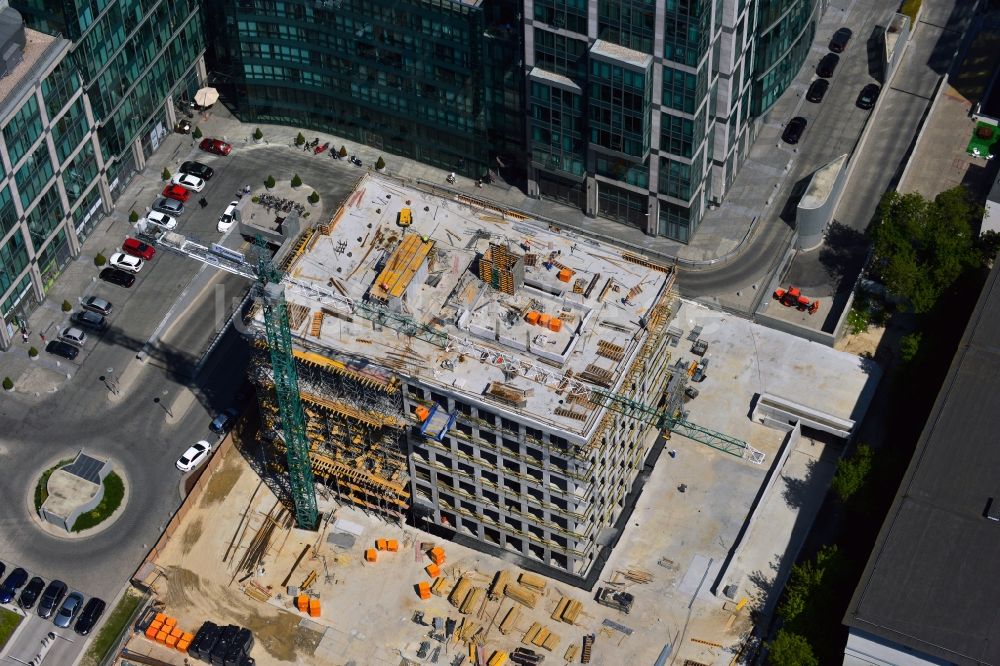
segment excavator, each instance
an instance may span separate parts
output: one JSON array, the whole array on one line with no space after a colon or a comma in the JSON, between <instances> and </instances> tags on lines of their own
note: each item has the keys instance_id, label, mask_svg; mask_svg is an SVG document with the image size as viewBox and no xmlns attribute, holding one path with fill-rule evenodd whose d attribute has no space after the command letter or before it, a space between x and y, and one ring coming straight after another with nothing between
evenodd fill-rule
<instances>
[{"instance_id":1,"label":"excavator","mask_svg":"<svg viewBox=\"0 0 1000 666\"><path fill-rule=\"evenodd\" d=\"M787 290L779 288L774 291L773 297L786 307L794 307L801 311L807 311L810 315L814 314L819 310L820 304L819 300L810 301L807 297L803 296L799 288L790 285Z\"/></svg>"}]
</instances>

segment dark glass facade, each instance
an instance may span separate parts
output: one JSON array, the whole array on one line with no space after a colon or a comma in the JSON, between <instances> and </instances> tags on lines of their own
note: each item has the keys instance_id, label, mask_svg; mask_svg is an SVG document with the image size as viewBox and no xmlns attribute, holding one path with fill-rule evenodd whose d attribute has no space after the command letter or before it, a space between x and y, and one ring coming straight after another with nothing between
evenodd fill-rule
<instances>
[{"instance_id":1,"label":"dark glass facade","mask_svg":"<svg viewBox=\"0 0 1000 666\"><path fill-rule=\"evenodd\" d=\"M13 0L12 5L22 12L28 26L45 33L60 34L74 42L68 63L82 76L94 116L100 125L99 138L104 162L119 161L151 119L158 115L165 121L163 107L172 94L193 96L198 84L195 67L204 50L204 40L200 0Z\"/></svg>"},{"instance_id":2,"label":"dark glass facade","mask_svg":"<svg viewBox=\"0 0 1000 666\"><path fill-rule=\"evenodd\" d=\"M216 51L217 64L231 80L237 116L249 122L258 120L333 132L353 140L451 170L477 175L520 160L523 152L510 144L523 145L523 74L514 66L522 51L515 10L508 2L490 6L441 0L363 0L321 1L225 0L226 35L219 35L220 45Z\"/></svg>"},{"instance_id":3,"label":"dark glass facade","mask_svg":"<svg viewBox=\"0 0 1000 666\"><path fill-rule=\"evenodd\" d=\"M818 8L818 0L761 0L758 6L754 86L753 95L753 113L758 116L766 112L788 87L798 72L809 53L814 39Z\"/></svg>"}]
</instances>

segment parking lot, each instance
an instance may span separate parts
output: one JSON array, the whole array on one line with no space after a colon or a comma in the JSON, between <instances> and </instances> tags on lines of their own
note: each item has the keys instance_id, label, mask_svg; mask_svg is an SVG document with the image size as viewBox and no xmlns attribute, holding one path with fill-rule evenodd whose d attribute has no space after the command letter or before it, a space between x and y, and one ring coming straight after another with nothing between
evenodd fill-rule
<instances>
[{"instance_id":1,"label":"parking lot","mask_svg":"<svg viewBox=\"0 0 1000 666\"><path fill-rule=\"evenodd\" d=\"M177 231L207 245L222 238L216 227L218 216L245 184L262 191L266 175L274 175L277 191L297 173L304 185L296 191L303 201L315 189L321 197L317 206L307 206L311 223L339 204L338 192L348 192L361 171L350 164L283 145L237 141L231 156L217 157L200 152L189 137L173 135L127 188L115 211L96 228L79 257L71 262L50 289L46 300L31 317L30 342L24 343L18 338L10 351L3 353L4 373L15 380L15 388L0 404L0 418L6 426L0 436L0 457L7 473L0 477L0 521L6 533L0 544L0 560L63 579L73 588L111 600L147 553L185 494L186 477L174 467L179 456L197 440L217 441L207 427L216 414L233 405L244 380L248 349L237 333L230 331L194 379L185 354L197 355L215 330L215 282L226 284L229 274L218 276L191 259L161 251L138 272L134 286L127 289L101 281L93 258L99 253L109 258L134 231L128 216L133 209L141 215L165 185L160 176L164 165L174 174L182 162L195 158L217 170L201 194L209 205L191 207L180 217ZM84 538L67 540L40 528L30 499L41 471L81 450L109 459L130 488L128 502L111 528ZM45 342L56 338L72 316L59 307L65 299L79 312L81 299L91 296L105 298L114 305L105 332L87 330L88 338L74 361L44 352ZM20 631L17 641L33 641L34 620ZM238 248L244 241L232 232L225 243ZM27 358L29 345L41 351L35 360ZM199 273L212 279L195 281ZM226 286L235 295L241 288ZM146 359L136 358L145 349Z\"/></svg>"}]
</instances>

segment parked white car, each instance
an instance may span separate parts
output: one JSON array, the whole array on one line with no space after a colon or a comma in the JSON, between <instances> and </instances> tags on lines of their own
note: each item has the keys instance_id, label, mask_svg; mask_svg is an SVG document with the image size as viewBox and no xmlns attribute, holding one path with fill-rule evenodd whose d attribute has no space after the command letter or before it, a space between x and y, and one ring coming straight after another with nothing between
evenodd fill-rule
<instances>
[{"instance_id":1,"label":"parked white car","mask_svg":"<svg viewBox=\"0 0 1000 666\"><path fill-rule=\"evenodd\" d=\"M138 273L144 264L143 259L119 252L113 254L110 258L108 262L110 266L134 273Z\"/></svg>"},{"instance_id":2,"label":"parked white car","mask_svg":"<svg viewBox=\"0 0 1000 666\"><path fill-rule=\"evenodd\" d=\"M218 220L217 229L220 233L224 233L232 227L236 220L236 213L239 201L235 200L230 202L230 203Z\"/></svg>"},{"instance_id":3,"label":"parked white car","mask_svg":"<svg viewBox=\"0 0 1000 666\"><path fill-rule=\"evenodd\" d=\"M193 175L185 173L178 173L171 178L171 183L175 185L179 185L189 190L196 192L200 192L204 189L206 182L202 179Z\"/></svg>"},{"instance_id":4,"label":"parked white car","mask_svg":"<svg viewBox=\"0 0 1000 666\"><path fill-rule=\"evenodd\" d=\"M74 327L67 327L59 334L59 339L78 347L83 347L87 340L87 335L81 329Z\"/></svg>"},{"instance_id":5,"label":"parked white car","mask_svg":"<svg viewBox=\"0 0 1000 666\"><path fill-rule=\"evenodd\" d=\"M177 224L177 220L173 217L167 214L154 210L152 210L147 213L145 220L150 223L168 230L172 230L176 228Z\"/></svg>"},{"instance_id":6,"label":"parked white car","mask_svg":"<svg viewBox=\"0 0 1000 666\"><path fill-rule=\"evenodd\" d=\"M186 472L195 468L205 460L213 447L208 441L202 440L187 449L181 457L177 460L176 467L181 471Z\"/></svg>"}]
</instances>

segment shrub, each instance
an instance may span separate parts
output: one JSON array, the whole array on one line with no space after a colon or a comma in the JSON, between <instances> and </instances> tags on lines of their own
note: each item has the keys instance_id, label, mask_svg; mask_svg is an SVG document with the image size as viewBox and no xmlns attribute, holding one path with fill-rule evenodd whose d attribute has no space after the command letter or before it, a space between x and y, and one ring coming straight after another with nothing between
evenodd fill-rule
<instances>
[{"instance_id":1,"label":"shrub","mask_svg":"<svg viewBox=\"0 0 1000 666\"><path fill-rule=\"evenodd\" d=\"M291 180L291 186L295 188L296 188L302 185L302 181L299 175L298 174L294 174L292 179Z\"/></svg>"},{"instance_id":2,"label":"shrub","mask_svg":"<svg viewBox=\"0 0 1000 666\"><path fill-rule=\"evenodd\" d=\"M977 137L981 139L988 140L992 138L994 133L993 128L987 125L982 125L977 128L975 133Z\"/></svg>"},{"instance_id":3,"label":"shrub","mask_svg":"<svg viewBox=\"0 0 1000 666\"><path fill-rule=\"evenodd\" d=\"M265 181L264 183L267 188L269 189L274 187L276 182L273 176L269 175Z\"/></svg>"},{"instance_id":4,"label":"shrub","mask_svg":"<svg viewBox=\"0 0 1000 666\"><path fill-rule=\"evenodd\" d=\"M253 138L258 141L262 139L263 138L263 134L259 127L257 128L256 128L253 134Z\"/></svg>"},{"instance_id":5,"label":"shrub","mask_svg":"<svg viewBox=\"0 0 1000 666\"><path fill-rule=\"evenodd\" d=\"M922 339L922 334L918 332L914 332L903 337L900 342L900 349L901 357L904 362L910 362L915 358L919 350Z\"/></svg>"},{"instance_id":6,"label":"shrub","mask_svg":"<svg viewBox=\"0 0 1000 666\"><path fill-rule=\"evenodd\" d=\"M847 322L848 328L851 334L857 335L866 332L870 325L870 315L865 304L855 304L848 313Z\"/></svg>"},{"instance_id":7,"label":"shrub","mask_svg":"<svg viewBox=\"0 0 1000 666\"><path fill-rule=\"evenodd\" d=\"M320 198L320 197L317 192L313 191L309 196L308 198L308 202L312 204L317 204Z\"/></svg>"},{"instance_id":8,"label":"shrub","mask_svg":"<svg viewBox=\"0 0 1000 666\"><path fill-rule=\"evenodd\" d=\"M830 487L840 499L845 502L862 488L872 468L874 452L868 444L860 444L852 456L838 461L836 471Z\"/></svg>"},{"instance_id":9,"label":"shrub","mask_svg":"<svg viewBox=\"0 0 1000 666\"><path fill-rule=\"evenodd\" d=\"M61 308L63 312L70 312L72 309L72 305L68 300L64 300L62 303Z\"/></svg>"},{"instance_id":10,"label":"shrub","mask_svg":"<svg viewBox=\"0 0 1000 666\"><path fill-rule=\"evenodd\" d=\"M297 146L301 146L304 144L306 140L304 135L300 132L296 135L295 141L295 145Z\"/></svg>"},{"instance_id":11,"label":"shrub","mask_svg":"<svg viewBox=\"0 0 1000 666\"><path fill-rule=\"evenodd\" d=\"M192 135L194 139L200 139L203 137L203 133L201 132L200 127L196 127L193 132Z\"/></svg>"},{"instance_id":12,"label":"shrub","mask_svg":"<svg viewBox=\"0 0 1000 666\"><path fill-rule=\"evenodd\" d=\"M97 267L103 267L107 262L106 258L103 254L99 253L94 257L94 262Z\"/></svg>"},{"instance_id":13,"label":"shrub","mask_svg":"<svg viewBox=\"0 0 1000 666\"><path fill-rule=\"evenodd\" d=\"M259 202L259 196L255 195L254 194L251 198L251 202L255 204Z\"/></svg>"},{"instance_id":14,"label":"shrub","mask_svg":"<svg viewBox=\"0 0 1000 666\"><path fill-rule=\"evenodd\" d=\"M9 391L13 389L14 385L13 380L9 377L4 377L2 384L4 390Z\"/></svg>"},{"instance_id":15,"label":"shrub","mask_svg":"<svg viewBox=\"0 0 1000 666\"><path fill-rule=\"evenodd\" d=\"M377 161L374 167L378 170L384 169L385 167L385 162L382 156L380 156Z\"/></svg>"},{"instance_id":16,"label":"shrub","mask_svg":"<svg viewBox=\"0 0 1000 666\"><path fill-rule=\"evenodd\" d=\"M38 349L33 346L29 348L28 353L29 357L33 357L31 358L37 357L39 353Z\"/></svg>"},{"instance_id":17,"label":"shrub","mask_svg":"<svg viewBox=\"0 0 1000 666\"><path fill-rule=\"evenodd\" d=\"M348 156L348 152L346 148L346 146L342 145L339 151L339 156L342 157L346 157Z\"/></svg>"},{"instance_id":18,"label":"shrub","mask_svg":"<svg viewBox=\"0 0 1000 666\"><path fill-rule=\"evenodd\" d=\"M134 210L132 210L129 215L129 220L131 223L135 223L140 219L140 215Z\"/></svg>"},{"instance_id":19,"label":"shrub","mask_svg":"<svg viewBox=\"0 0 1000 666\"><path fill-rule=\"evenodd\" d=\"M782 629L771 643L768 655L768 665L773 666L818 666L819 663L813 652L812 647L804 636Z\"/></svg>"},{"instance_id":20,"label":"shrub","mask_svg":"<svg viewBox=\"0 0 1000 666\"><path fill-rule=\"evenodd\" d=\"M165 167L164 168L161 174L161 179L165 181L170 180L170 179L172 175L169 169Z\"/></svg>"}]
</instances>

